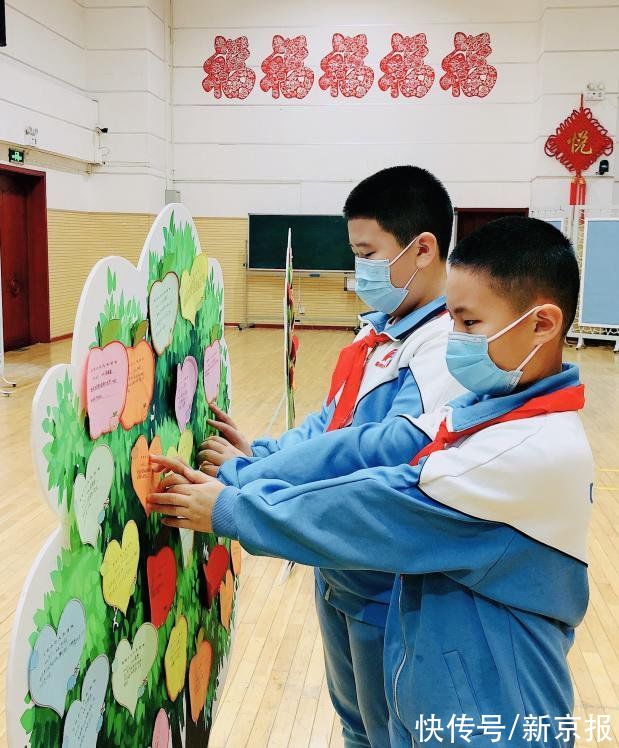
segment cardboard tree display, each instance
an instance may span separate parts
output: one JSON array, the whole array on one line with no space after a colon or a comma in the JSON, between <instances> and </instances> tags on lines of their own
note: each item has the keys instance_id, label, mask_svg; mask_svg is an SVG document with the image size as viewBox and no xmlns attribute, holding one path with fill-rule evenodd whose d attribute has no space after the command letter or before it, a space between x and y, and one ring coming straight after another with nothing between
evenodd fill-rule
<instances>
[{"instance_id":1,"label":"cardboard tree display","mask_svg":"<svg viewBox=\"0 0 619 748\"><path fill-rule=\"evenodd\" d=\"M219 262L203 255L191 216L181 204L168 205L154 222L136 267L121 257L108 257L96 263L85 284L76 315L70 365L56 365L45 374L33 400L32 449L42 490L60 522L32 566L17 609L10 648L7 681L7 733L10 748L28 745L40 748L136 745L159 747L207 746L217 695L223 683L230 644L238 566L232 564L241 549L213 536L163 527L159 516L146 513L146 498L161 478L150 469L149 452L179 455L191 463L197 445L210 434L208 398L227 411L230 403L230 362L223 334L223 283ZM209 566L217 566L216 579L207 573Z\"/></svg>"}]
</instances>

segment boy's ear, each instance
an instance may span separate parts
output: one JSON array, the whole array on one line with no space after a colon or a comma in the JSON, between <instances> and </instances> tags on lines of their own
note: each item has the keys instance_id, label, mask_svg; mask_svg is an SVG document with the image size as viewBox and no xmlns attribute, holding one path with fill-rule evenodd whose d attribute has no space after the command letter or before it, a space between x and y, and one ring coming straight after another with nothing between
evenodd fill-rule
<instances>
[{"instance_id":1,"label":"boy's ear","mask_svg":"<svg viewBox=\"0 0 619 748\"><path fill-rule=\"evenodd\" d=\"M558 336L562 336L563 328L563 312L557 305L550 303L542 303L534 314L536 343L541 344L550 341Z\"/></svg>"},{"instance_id":2,"label":"boy's ear","mask_svg":"<svg viewBox=\"0 0 619 748\"><path fill-rule=\"evenodd\" d=\"M435 235L430 232L423 232L418 238L416 243L418 248L417 259L417 268L423 268L427 267L431 264L439 257L439 252L438 243Z\"/></svg>"}]
</instances>

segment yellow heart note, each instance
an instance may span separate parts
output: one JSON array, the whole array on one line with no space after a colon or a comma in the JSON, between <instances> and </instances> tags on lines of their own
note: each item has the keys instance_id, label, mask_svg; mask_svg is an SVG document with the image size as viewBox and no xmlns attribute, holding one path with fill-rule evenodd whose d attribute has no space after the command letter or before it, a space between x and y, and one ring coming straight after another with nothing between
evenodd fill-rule
<instances>
[{"instance_id":1,"label":"yellow heart note","mask_svg":"<svg viewBox=\"0 0 619 748\"><path fill-rule=\"evenodd\" d=\"M131 520L124 527L121 545L114 539L108 544L100 570L102 578L102 588L103 596L108 605L122 611L125 615L131 597L135 588L136 576L140 550L138 530L135 521Z\"/></svg>"},{"instance_id":2,"label":"yellow heart note","mask_svg":"<svg viewBox=\"0 0 619 748\"><path fill-rule=\"evenodd\" d=\"M177 619L176 625L172 628L164 659L167 692L171 700L175 701L184 686L185 680L187 661L187 652L188 626L186 618L181 614Z\"/></svg>"},{"instance_id":3,"label":"yellow heart note","mask_svg":"<svg viewBox=\"0 0 619 748\"><path fill-rule=\"evenodd\" d=\"M189 429L185 429L181 435L177 448L169 447L167 451L167 457L179 458L190 466L190 462L193 449L193 432Z\"/></svg>"},{"instance_id":4,"label":"yellow heart note","mask_svg":"<svg viewBox=\"0 0 619 748\"><path fill-rule=\"evenodd\" d=\"M205 254L201 253L195 257L190 273L185 270L182 275L180 286L180 295L181 313L183 317L195 325L195 317L203 302L205 288L208 275L208 260Z\"/></svg>"}]
</instances>

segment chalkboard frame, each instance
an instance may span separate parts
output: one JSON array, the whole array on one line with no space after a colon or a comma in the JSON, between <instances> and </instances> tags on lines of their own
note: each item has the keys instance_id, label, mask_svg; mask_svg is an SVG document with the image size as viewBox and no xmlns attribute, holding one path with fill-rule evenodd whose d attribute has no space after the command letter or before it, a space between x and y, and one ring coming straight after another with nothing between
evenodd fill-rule
<instances>
[{"instance_id":1,"label":"chalkboard frame","mask_svg":"<svg viewBox=\"0 0 619 748\"><path fill-rule=\"evenodd\" d=\"M282 244L282 253L284 264L282 267L259 267L250 264L251 250L250 234L252 217L261 216L266 216L274 218L288 218L295 219L308 217L311 218L339 218L344 220L341 214L328 214L324 213L316 214L307 213L291 214L249 213L247 225L246 256L245 266L247 271L253 273L285 274L286 240L285 238ZM294 275L300 275L319 276L325 274L339 274L349 275L354 274L354 259L351 259L351 268L309 268L297 266L297 255L294 258ZM292 247L294 253L295 239L295 231L293 226L292 237ZM354 258L351 250L351 258Z\"/></svg>"}]
</instances>

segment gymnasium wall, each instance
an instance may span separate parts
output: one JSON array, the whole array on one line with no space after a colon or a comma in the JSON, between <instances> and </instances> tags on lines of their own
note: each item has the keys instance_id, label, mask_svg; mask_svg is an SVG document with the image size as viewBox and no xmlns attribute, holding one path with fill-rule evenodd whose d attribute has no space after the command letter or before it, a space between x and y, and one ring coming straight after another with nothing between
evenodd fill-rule
<instances>
[{"instance_id":1,"label":"gymnasium wall","mask_svg":"<svg viewBox=\"0 0 619 748\"><path fill-rule=\"evenodd\" d=\"M27 145L26 166L47 171L49 208L76 211L157 212L162 206L170 165L169 40L166 0L144 0L140 2L107 0L6 0L7 47L0 51L0 160L7 160L7 145ZM29 126L38 129L36 148L28 148L24 129ZM97 134L95 127L108 127L109 134Z\"/></svg>"},{"instance_id":2,"label":"gymnasium wall","mask_svg":"<svg viewBox=\"0 0 619 748\"><path fill-rule=\"evenodd\" d=\"M83 284L94 263L100 258L109 254L121 255L136 263L154 216L150 214L102 213L50 210L48 214L51 336L56 339L70 333ZM283 277L264 275L255 277L248 283L243 267L247 229L247 218L196 218L195 222L203 251L217 257L222 267L225 286L225 320L229 323L259 322L269 324L280 324L282 317ZM296 278L295 293L299 307L304 311L302 318L312 324L355 326L358 314L366 309L353 292L344 292L342 275L317 278Z\"/></svg>"},{"instance_id":3,"label":"gymnasium wall","mask_svg":"<svg viewBox=\"0 0 619 748\"><path fill-rule=\"evenodd\" d=\"M70 333L81 277L98 257L114 252L136 258L152 216L163 206L165 187L177 189L196 218L205 249L222 262L226 285L228 322L277 322L280 318L281 276L244 275L248 212L339 212L348 192L359 179L386 165L407 162L425 165L445 181L457 207L553 207L567 202L568 178L562 165L542 153L545 139L574 106L590 81L606 84L605 100L588 104L615 138L618 127L619 54L615 31L619 26L619 3L608 0L523 0L518 3L386 0L382 2L292 3L281 0L251 3L240 0L32 0L7 0L8 47L0 51L0 161L5 160L7 144L23 145L25 126L38 127L38 145L27 150L27 166L45 169L48 178L52 335ZM424 99L392 98L377 87L379 60L389 51L392 32L427 34L429 53L425 60L437 72L434 84ZM493 51L487 60L499 71L496 86L486 98L455 97L440 88L441 59L453 49L453 36L457 32L490 34ZM318 88L321 58L330 51L334 32L367 35L374 85L362 100L335 98ZM314 87L303 101L276 99L260 90L261 62L272 50L271 41L276 33L307 36L309 55L304 63L315 72ZM246 100L216 99L202 88L204 61L212 54L215 35L248 37L256 85ZM343 289L343 276L301 279L297 294L307 324L353 324L361 303ZM612 155L610 177L588 176L588 202L599 205L619 204L616 161ZM62 279L67 268L74 271L68 286ZM110 128L108 134L97 134L95 126Z\"/></svg>"}]
</instances>

